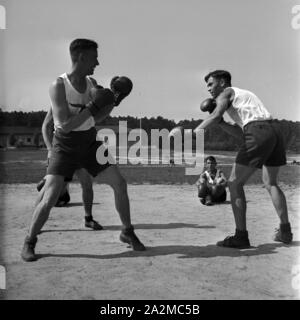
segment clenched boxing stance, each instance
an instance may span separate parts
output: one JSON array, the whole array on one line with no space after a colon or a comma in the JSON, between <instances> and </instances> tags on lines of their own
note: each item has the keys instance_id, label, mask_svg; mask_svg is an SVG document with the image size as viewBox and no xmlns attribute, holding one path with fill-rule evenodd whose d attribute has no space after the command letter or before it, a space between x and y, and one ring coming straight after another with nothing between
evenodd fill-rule
<instances>
[{"instance_id":1,"label":"clenched boxing stance","mask_svg":"<svg viewBox=\"0 0 300 320\"><path fill-rule=\"evenodd\" d=\"M208 90L211 94L212 98L216 100L216 107L212 112L195 130L208 128L211 124L218 124L224 130L240 139L244 140L236 158L228 183L231 197L231 203L235 220L236 228L235 236L230 236L219 242L218 245L226 247L239 248L246 248L250 246L246 224L246 201L243 186L249 178L258 168L262 168L262 177L264 184L270 195L274 206L280 221L280 227L275 231L274 240L286 243L291 243L293 236L288 217L288 213L285 195L277 184L277 178L280 167L286 164L285 146L278 122L274 120L259 98L252 92L231 86L231 76L229 72L221 70L217 70L208 74L205 78ZM235 125L231 125L223 120L223 115L225 111L235 123Z\"/></svg>"},{"instance_id":2,"label":"clenched boxing stance","mask_svg":"<svg viewBox=\"0 0 300 320\"><path fill-rule=\"evenodd\" d=\"M47 220L51 209L56 203L64 183L64 177L71 178L78 168L84 168L93 176L100 174L101 182L109 184L114 190L116 207L123 225L123 229L120 236L120 240L129 244L136 250L146 250L135 234L131 222L129 202L127 191L127 183L120 173L117 166L107 163L102 165L97 162L96 153L102 142L96 141L95 116L99 122L106 118L110 113L130 92L132 88L131 80L125 91L117 90L123 86L117 85L118 77L113 78L111 85L111 90L100 87L89 76L93 74L94 70L99 64L98 60L97 43L86 39L76 39L70 45L70 52L72 63L71 72L58 77L50 88L50 96L55 130L45 186L44 194L41 200L37 204L34 210L32 220L26 237L21 255L25 261L36 261L35 248L37 241L37 235Z\"/></svg>"}]
</instances>

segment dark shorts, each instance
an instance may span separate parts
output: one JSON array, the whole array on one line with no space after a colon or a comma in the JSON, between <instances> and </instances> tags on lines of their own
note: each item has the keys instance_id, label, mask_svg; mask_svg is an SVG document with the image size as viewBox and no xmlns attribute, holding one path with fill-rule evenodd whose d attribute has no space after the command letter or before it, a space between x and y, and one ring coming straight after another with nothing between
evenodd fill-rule
<instances>
[{"instance_id":1,"label":"dark shorts","mask_svg":"<svg viewBox=\"0 0 300 320\"><path fill-rule=\"evenodd\" d=\"M214 192L212 192L212 185L208 183L201 183L199 187L198 185L198 197L200 198L204 198L209 195L211 196L213 202L219 203L227 201L226 200L227 194L226 189L225 187L220 189L219 189L218 193L219 193L218 195ZM220 192L222 189L223 189L223 192Z\"/></svg>"},{"instance_id":2,"label":"dark shorts","mask_svg":"<svg viewBox=\"0 0 300 320\"><path fill-rule=\"evenodd\" d=\"M267 121L256 121L248 123L243 129L244 133L244 142L237 154L236 159L236 163L251 167L260 168L264 165L273 167L281 166L286 164L286 160L285 143L280 128L279 120L269 120Z\"/></svg>"},{"instance_id":3,"label":"dark shorts","mask_svg":"<svg viewBox=\"0 0 300 320\"><path fill-rule=\"evenodd\" d=\"M74 131L67 133L55 132L53 139L53 146L47 170L47 174L64 176L66 181L71 181L75 171L81 168L84 168L94 177L102 171L109 167L110 163L102 164L104 165L99 164L96 158L97 149L102 145L102 141L96 141L97 130L94 127L86 131Z\"/></svg>"},{"instance_id":4,"label":"dark shorts","mask_svg":"<svg viewBox=\"0 0 300 320\"><path fill-rule=\"evenodd\" d=\"M47 161L46 169L46 173L47 175L47 171L49 166L50 159L48 156ZM71 178L69 178L65 177L64 180L65 182L69 182L73 179Z\"/></svg>"}]
</instances>

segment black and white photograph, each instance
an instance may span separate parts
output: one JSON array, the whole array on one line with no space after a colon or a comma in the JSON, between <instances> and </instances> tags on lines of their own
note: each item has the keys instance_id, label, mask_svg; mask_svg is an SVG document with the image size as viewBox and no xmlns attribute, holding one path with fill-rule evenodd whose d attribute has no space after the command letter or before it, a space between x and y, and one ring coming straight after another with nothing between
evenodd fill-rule
<instances>
[{"instance_id":1,"label":"black and white photograph","mask_svg":"<svg viewBox=\"0 0 300 320\"><path fill-rule=\"evenodd\" d=\"M117 307L116 301L161 301L162 305L153 305L143 310L145 314L173 316L199 314L199 306L180 301L235 300L300 300L300 2L296 0L47 0L0 0L0 300L95 300L108 302L97 306L97 314L121 319L133 317L140 310ZM176 305L162 308L167 300L176 301Z\"/></svg>"}]
</instances>

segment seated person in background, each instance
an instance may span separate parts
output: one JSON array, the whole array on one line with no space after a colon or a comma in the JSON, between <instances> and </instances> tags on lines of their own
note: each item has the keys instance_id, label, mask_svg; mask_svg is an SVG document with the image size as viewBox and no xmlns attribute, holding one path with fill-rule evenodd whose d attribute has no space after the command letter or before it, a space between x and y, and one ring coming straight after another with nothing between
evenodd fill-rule
<instances>
[{"instance_id":1,"label":"seated person in background","mask_svg":"<svg viewBox=\"0 0 300 320\"><path fill-rule=\"evenodd\" d=\"M206 168L200 176L196 184L198 188L198 196L202 204L209 205L213 205L213 203L218 203L226 201L226 190L227 180L224 174L221 170L217 169L217 163L215 157L209 155L205 160L205 166Z\"/></svg>"}]
</instances>

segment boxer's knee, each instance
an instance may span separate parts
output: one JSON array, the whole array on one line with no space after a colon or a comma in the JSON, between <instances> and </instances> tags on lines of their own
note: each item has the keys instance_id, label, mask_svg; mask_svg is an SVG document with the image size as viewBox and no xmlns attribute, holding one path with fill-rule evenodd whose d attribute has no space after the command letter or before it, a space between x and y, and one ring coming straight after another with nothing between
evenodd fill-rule
<instances>
[{"instance_id":1,"label":"boxer's knee","mask_svg":"<svg viewBox=\"0 0 300 320\"><path fill-rule=\"evenodd\" d=\"M46 182L45 186L44 187L44 193L42 198L40 202L40 206L46 211L50 211L52 207L54 207L57 201L64 186L64 184L63 177L57 176L50 176Z\"/></svg>"},{"instance_id":2,"label":"boxer's knee","mask_svg":"<svg viewBox=\"0 0 300 320\"><path fill-rule=\"evenodd\" d=\"M240 182L236 179L231 179L227 182L229 183L227 184L230 191L231 192L237 190L241 188L243 188L244 184L245 183Z\"/></svg>"},{"instance_id":3,"label":"boxer's knee","mask_svg":"<svg viewBox=\"0 0 300 320\"><path fill-rule=\"evenodd\" d=\"M123 192L127 192L127 182L124 177L120 176L116 181L115 186L116 190L123 193Z\"/></svg>"},{"instance_id":4,"label":"boxer's knee","mask_svg":"<svg viewBox=\"0 0 300 320\"><path fill-rule=\"evenodd\" d=\"M120 175L113 177L113 179L107 183L113 188L114 192L121 193L127 192L127 181Z\"/></svg>"}]
</instances>

